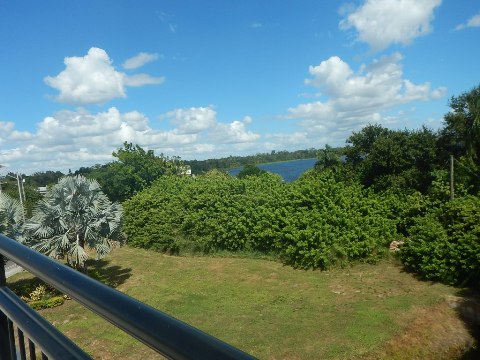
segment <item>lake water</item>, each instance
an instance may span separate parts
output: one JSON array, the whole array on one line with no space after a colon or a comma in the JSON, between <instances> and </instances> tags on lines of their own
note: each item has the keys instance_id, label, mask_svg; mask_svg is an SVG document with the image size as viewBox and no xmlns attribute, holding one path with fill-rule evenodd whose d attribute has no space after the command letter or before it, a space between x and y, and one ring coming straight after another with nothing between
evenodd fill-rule
<instances>
[{"instance_id":1,"label":"lake water","mask_svg":"<svg viewBox=\"0 0 480 360\"><path fill-rule=\"evenodd\" d=\"M299 160L295 160L263 164L259 164L257 165L260 169L281 175L286 182L290 182L295 180L304 172L309 169L313 168L317 160L315 159L301 159ZM242 168L235 168L228 171L229 175L236 176L240 172Z\"/></svg>"}]
</instances>

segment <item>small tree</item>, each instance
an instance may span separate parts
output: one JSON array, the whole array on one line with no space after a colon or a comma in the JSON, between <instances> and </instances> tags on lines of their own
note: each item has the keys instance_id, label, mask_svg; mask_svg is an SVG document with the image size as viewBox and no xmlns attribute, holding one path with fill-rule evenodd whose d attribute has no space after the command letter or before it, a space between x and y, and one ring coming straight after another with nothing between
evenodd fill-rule
<instances>
[{"instance_id":1,"label":"small tree","mask_svg":"<svg viewBox=\"0 0 480 360\"><path fill-rule=\"evenodd\" d=\"M317 154L317 161L315 165L315 169L320 172L325 170L330 169L334 172L338 170L342 163L341 158L337 151L327 144L324 149L319 150Z\"/></svg>"},{"instance_id":2,"label":"small tree","mask_svg":"<svg viewBox=\"0 0 480 360\"><path fill-rule=\"evenodd\" d=\"M34 210L32 218L25 223L26 236L33 248L54 258L66 258L69 265L79 270L86 271L85 262L88 258L86 247L94 249L98 258L102 258L110 252L116 242L123 242L124 237L121 231L122 217L122 209L119 203L111 203L101 189L97 181L88 179L79 175L63 177L48 191L44 199L38 203Z\"/></svg>"},{"instance_id":3,"label":"small tree","mask_svg":"<svg viewBox=\"0 0 480 360\"><path fill-rule=\"evenodd\" d=\"M123 201L133 196L136 192L140 191L149 186L156 180L162 176L167 175L176 175L181 174L183 167L183 162L178 157L167 157L162 154L156 156L153 150L144 150L141 146L125 142L122 147L111 154L118 160L97 168L90 172L88 176L97 180L105 190L106 195L113 201Z\"/></svg>"},{"instance_id":4,"label":"small tree","mask_svg":"<svg viewBox=\"0 0 480 360\"><path fill-rule=\"evenodd\" d=\"M8 195L4 193L0 193L0 232L11 238L17 239L21 236L23 223L24 223L24 211L20 203L17 199L13 198Z\"/></svg>"},{"instance_id":5,"label":"small tree","mask_svg":"<svg viewBox=\"0 0 480 360\"><path fill-rule=\"evenodd\" d=\"M244 178L248 176L259 176L267 172L253 164L248 164L243 167L243 169L238 173L237 177L240 179Z\"/></svg>"}]
</instances>

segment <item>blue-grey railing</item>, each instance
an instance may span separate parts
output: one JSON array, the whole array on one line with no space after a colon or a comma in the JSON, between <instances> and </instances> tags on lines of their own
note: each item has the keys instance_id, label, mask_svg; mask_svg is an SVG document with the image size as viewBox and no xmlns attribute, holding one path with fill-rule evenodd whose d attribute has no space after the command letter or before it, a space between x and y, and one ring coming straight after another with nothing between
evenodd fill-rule
<instances>
[{"instance_id":1,"label":"blue-grey railing","mask_svg":"<svg viewBox=\"0 0 480 360\"><path fill-rule=\"evenodd\" d=\"M88 355L9 290L6 284L3 262L4 255L25 269L77 301L164 356L173 359L253 359L253 357L212 336L101 283L79 272L0 234L0 359L26 359L26 339L28 339L30 359L35 359L35 350L40 351L42 358L57 359L90 359Z\"/></svg>"}]
</instances>

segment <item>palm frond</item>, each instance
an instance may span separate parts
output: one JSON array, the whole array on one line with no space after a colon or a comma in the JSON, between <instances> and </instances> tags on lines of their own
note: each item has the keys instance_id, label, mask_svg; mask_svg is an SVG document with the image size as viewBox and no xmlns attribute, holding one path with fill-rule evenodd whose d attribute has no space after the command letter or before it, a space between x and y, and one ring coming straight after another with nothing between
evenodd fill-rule
<instances>
[{"instance_id":1,"label":"palm frond","mask_svg":"<svg viewBox=\"0 0 480 360\"><path fill-rule=\"evenodd\" d=\"M60 179L56 185L51 188L43 200L36 206L32 217L26 225L27 232L38 250L43 252L62 256L67 253L74 262L82 266L87 255L80 243L76 239L76 234L80 234L88 246L96 250L98 256L103 257L111 251L113 241L123 242L124 237L121 232L122 216L122 206L116 203L112 204L100 188L99 182L80 176L68 176Z\"/></svg>"}]
</instances>

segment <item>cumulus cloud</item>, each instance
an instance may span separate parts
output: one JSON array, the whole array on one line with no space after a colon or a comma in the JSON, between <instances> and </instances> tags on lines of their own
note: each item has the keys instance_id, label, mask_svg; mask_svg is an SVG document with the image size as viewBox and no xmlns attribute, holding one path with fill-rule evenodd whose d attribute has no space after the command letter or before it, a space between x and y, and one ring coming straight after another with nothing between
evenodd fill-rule
<instances>
[{"instance_id":1,"label":"cumulus cloud","mask_svg":"<svg viewBox=\"0 0 480 360\"><path fill-rule=\"evenodd\" d=\"M67 57L64 59L65 69L56 76L48 76L44 79L46 84L58 90L59 94L55 99L59 102L78 105L97 104L104 103L115 98L126 98L126 86L141 86L149 84L158 84L164 81L164 78L158 78L145 74L137 74L129 76L115 69L111 60L105 50L92 47L84 57Z\"/></svg>"},{"instance_id":2,"label":"cumulus cloud","mask_svg":"<svg viewBox=\"0 0 480 360\"><path fill-rule=\"evenodd\" d=\"M0 142L2 146L0 153L0 162L15 171L21 171L28 174L36 171L77 169L82 166L88 166L113 160L111 153L126 141L169 155L193 158L220 156L224 154L229 155L252 147L259 136L245 128L251 120L248 116L242 121L234 121L230 123L219 122L212 107L204 107L173 110L166 115L176 127L172 129L154 129L145 115L137 111L122 113L114 106L107 110L93 114L82 108L75 111L63 110L45 118L37 124L36 132L21 132L16 130L13 122L0 121Z\"/></svg>"},{"instance_id":3,"label":"cumulus cloud","mask_svg":"<svg viewBox=\"0 0 480 360\"><path fill-rule=\"evenodd\" d=\"M218 123L212 132L210 138L215 142L223 144L227 144L250 143L255 141L260 138L260 134L252 132L247 130L244 122L243 122L237 120L230 123Z\"/></svg>"},{"instance_id":4,"label":"cumulus cloud","mask_svg":"<svg viewBox=\"0 0 480 360\"><path fill-rule=\"evenodd\" d=\"M135 56L130 58L125 61L122 65L123 68L128 70L135 69L141 67L150 62L152 62L160 58L160 55L156 53L151 54L149 53L141 52Z\"/></svg>"},{"instance_id":5,"label":"cumulus cloud","mask_svg":"<svg viewBox=\"0 0 480 360\"><path fill-rule=\"evenodd\" d=\"M288 117L294 119L301 119L301 126L307 131L310 137L328 134L330 139L345 139L352 131L360 128L368 123L377 122L384 118L384 112L398 106L417 101L425 101L442 97L446 95L446 87L431 89L430 83L415 84L409 80L403 78L403 71L401 63L402 55L397 53L375 60L370 64L361 66L358 72L354 72L350 66L339 57L333 56L316 66L310 66L309 71L312 77L304 81L322 92L322 100L301 104L288 110Z\"/></svg>"},{"instance_id":6,"label":"cumulus cloud","mask_svg":"<svg viewBox=\"0 0 480 360\"><path fill-rule=\"evenodd\" d=\"M216 111L211 107L193 107L186 109L176 109L167 113L162 117L169 118L171 123L177 126L179 133L188 134L195 134L216 126Z\"/></svg>"},{"instance_id":7,"label":"cumulus cloud","mask_svg":"<svg viewBox=\"0 0 480 360\"><path fill-rule=\"evenodd\" d=\"M461 30L468 27L480 27L480 13L470 18L467 22L460 24L456 26L455 30Z\"/></svg>"},{"instance_id":8,"label":"cumulus cloud","mask_svg":"<svg viewBox=\"0 0 480 360\"><path fill-rule=\"evenodd\" d=\"M167 113L160 118L168 118L171 124L175 125L179 134L198 134L204 132L213 143L218 144L237 144L254 142L260 138L260 134L247 130L246 126L252 122L251 116L245 116L242 121L236 120L230 123L225 123L217 121L217 114L213 107L208 107L194 107L186 109L177 109Z\"/></svg>"},{"instance_id":9,"label":"cumulus cloud","mask_svg":"<svg viewBox=\"0 0 480 360\"><path fill-rule=\"evenodd\" d=\"M355 29L357 33L357 40L367 43L375 52L386 48L392 44L397 44L408 45L416 38L428 34L431 30L431 25L434 15L434 10L441 4L441 0L366 0L361 6L353 10L342 6L342 12L344 13L350 10L347 17L340 21L339 25L341 30Z\"/></svg>"}]
</instances>

